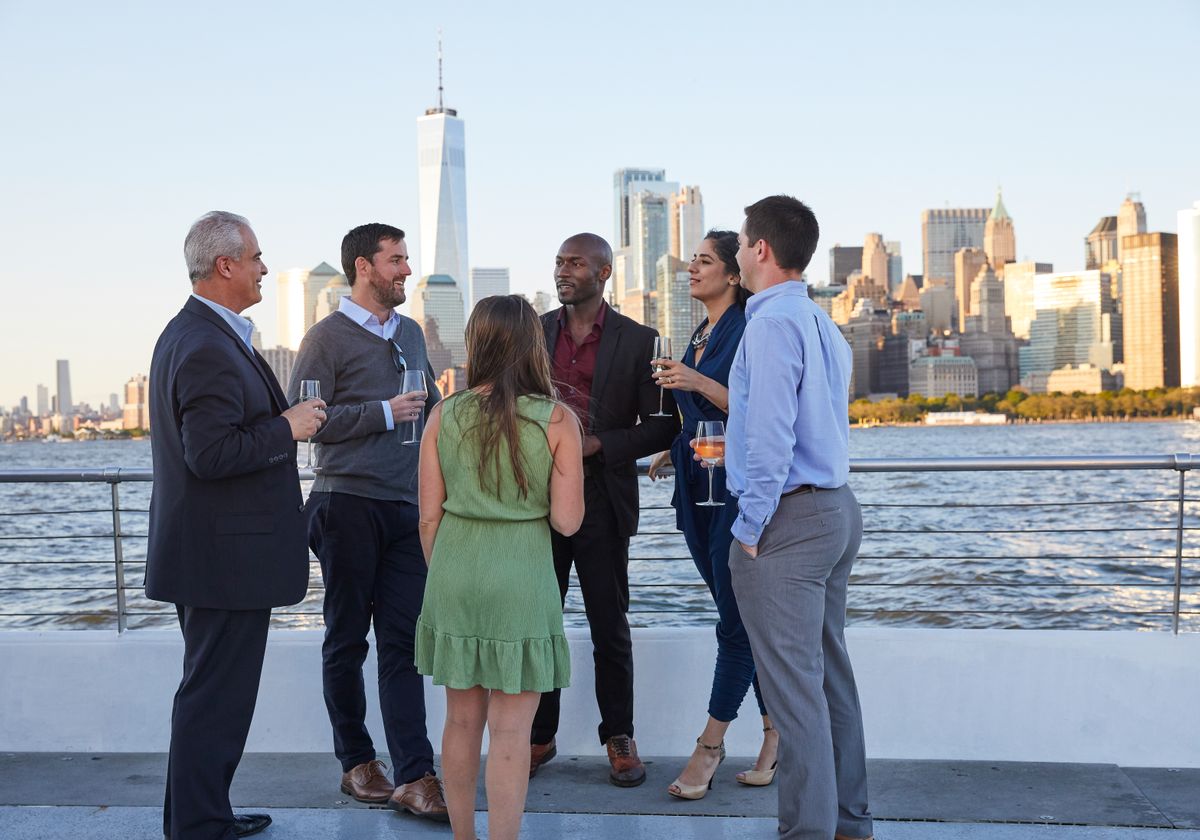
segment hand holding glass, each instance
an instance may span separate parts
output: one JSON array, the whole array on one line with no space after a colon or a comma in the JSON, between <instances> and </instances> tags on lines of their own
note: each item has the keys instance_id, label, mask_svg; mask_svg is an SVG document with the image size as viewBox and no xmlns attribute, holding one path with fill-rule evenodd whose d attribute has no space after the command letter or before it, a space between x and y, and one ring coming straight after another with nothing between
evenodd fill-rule
<instances>
[{"instance_id":1,"label":"hand holding glass","mask_svg":"<svg viewBox=\"0 0 1200 840\"><path fill-rule=\"evenodd\" d=\"M708 470L709 484L709 495L708 500L696 503L700 506L723 506L724 502L714 500L713 495L713 473L715 466L723 466L725 450L725 429L723 421L699 421L695 437L695 451Z\"/></svg>"},{"instance_id":2,"label":"hand holding glass","mask_svg":"<svg viewBox=\"0 0 1200 840\"><path fill-rule=\"evenodd\" d=\"M402 394L419 393L423 399L427 397L427 387L424 372L417 370L404 371L402 387ZM412 420L412 427L410 435L402 440L402 444L409 445L420 444L420 431L423 424L424 410L423 403L416 416Z\"/></svg>"},{"instance_id":3,"label":"hand holding glass","mask_svg":"<svg viewBox=\"0 0 1200 840\"><path fill-rule=\"evenodd\" d=\"M321 399L320 390L320 380L302 380L300 384L299 397L298 402L305 402L310 400ZM314 471L320 470L312 463L312 441L310 437L307 441L307 453L306 462L303 468Z\"/></svg>"},{"instance_id":4,"label":"hand holding glass","mask_svg":"<svg viewBox=\"0 0 1200 840\"><path fill-rule=\"evenodd\" d=\"M670 337L660 337L655 338L652 354L651 367L654 372L663 371L665 367L655 363L660 359L668 359L672 358L671 341ZM656 417L665 417L672 416L664 412L663 407L664 388L660 384L660 403L658 412L650 415Z\"/></svg>"}]
</instances>

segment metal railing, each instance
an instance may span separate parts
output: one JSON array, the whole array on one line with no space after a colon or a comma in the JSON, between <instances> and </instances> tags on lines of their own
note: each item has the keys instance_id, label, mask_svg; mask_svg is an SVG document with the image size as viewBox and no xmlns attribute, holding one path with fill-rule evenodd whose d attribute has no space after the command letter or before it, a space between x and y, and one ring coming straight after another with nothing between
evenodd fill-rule
<instances>
[{"instance_id":1,"label":"metal railing","mask_svg":"<svg viewBox=\"0 0 1200 840\"><path fill-rule=\"evenodd\" d=\"M1200 500L1186 498L1186 473L1200 462L1198 455L1178 454L1153 456L855 459L850 466L855 474L985 473L1016 472L1073 477L1082 472L1175 472L1174 493L1138 498L982 502L955 500L893 502L864 500L868 524L851 589L866 592L925 588L963 592L1019 590L1028 601L1031 591L1070 592L1100 588L1133 592L1133 598L1147 600L1154 591L1171 589L1170 608L1128 609L1121 613L1147 620L1167 618L1173 633L1180 633L1182 618L1200 615L1184 603L1185 591L1200 590L1200 582L1185 577L1186 536L1200 527L1188 527L1187 506ZM0 581L0 594L27 592L116 593L114 610L12 612L0 609L0 619L39 621L52 618L91 623L114 619L118 633L128 629L130 617L152 621L171 612L131 608L126 595L142 588L127 582L126 540L145 540L146 534L125 530L122 516L143 516L148 509L122 506L121 485L152 482L149 469L108 468L96 470L0 470L0 484L108 484L108 504L101 508L0 510L0 548L18 549L31 541L55 544L99 540L112 542L111 560L11 560L0 550L0 567L73 566L112 562L112 584L101 586L10 585L7 574ZM663 614L710 620L714 610L674 527L661 528L670 506L644 505L651 523L639 531L633 545L630 587L635 595L630 614L650 619ZM1133 583L1068 581L1058 578L998 579L995 569L976 574L981 579L891 580L891 568L905 564L976 563L988 561L1024 564L1098 562L1138 577ZM1002 509L1038 511L1063 510L1066 516L1101 506L1121 509L1127 517L1092 527L1064 527L1051 522L1038 522L1049 527L1002 528L973 520L970 528L915 526L908 522L906 511L934 512L940 516L959 511L975 517ZM1039 615L1054 612L1054 607L1014 610L987 607L959 609L955 606L855 609L860 615L897 621L934 619L944 624L947 616L977 615L995 617ZM40 528L11 534L5 523L30 516L42 521L85 514L111 516L111 529L96 533L42 533ZM1024 553L983 554L974 542L1032 537L1042 546L1058 537L1085 547ZM277 610L276 616L319 621L319 573L302 610ZM909 552L907 541L940 537L945 547L936 552ZM1142 543L1117 554L1108 537L1117 534L1132 535ZM1102 604L1099 609L1058 609L1073 616L1102 616L1116 611ZM689 592L690 606L666 605L658 594L664 592L674 596ZM581 613L577 587L573 587L566 610L574 617ZM1149 525L1135 524L1131 517L1138 511L1150 511ZM663 576L661 564L671 564L676 574ZM887 527L893 515L900 515L899 527ZM1157 513L1164 504L1170 512L1169 521ZM1029 577L1020 566L1006 571ZM650 555L637 550L643 544L651 545ZM1150 566L1133 565L1130 561L1148 561ZM1163 551L1168 538L1174 551ZM312 474L302 472L301 480L311 480Z\"/></svg>"}]
</instances>

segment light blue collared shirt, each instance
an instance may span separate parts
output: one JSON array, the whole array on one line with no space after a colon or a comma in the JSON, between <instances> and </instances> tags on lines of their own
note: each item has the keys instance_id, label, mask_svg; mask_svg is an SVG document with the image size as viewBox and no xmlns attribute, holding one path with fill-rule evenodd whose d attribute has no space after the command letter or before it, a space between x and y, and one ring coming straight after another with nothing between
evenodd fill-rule
<instances>
[{"instance_id":1,"label":"light blue collared shirt","mask_svg":"<svg viewBox=\"0 0 1200 840\"><path fill-rule=\"evenodd\" d=\"M253 323L247 318L213 301L193 293L192 297L205 304L220 316L244 342L253 354L252 338L254 327Z\"/></svg>"},{"instance_id":2,"label":"light blue collared shirt","mask_svg":"<svg viewBox=\"0 0 1200 840\"><path fill-rule=\"evenodd\" d=\"M356 303L347 295L340 298L338 311L374 335L391 342L400 323L398 313L393 309L387 320L381 322L375 314ZM395 427L394 420L390 404L386 399L382 403L387 430L392 431Z\"/></svg>"},{"instance_id":3,"label":"light blue collared shirt","mask_svg":"<svg viewBox=\"0 0 1200 840\"><path fill-rule=\"evenodd\" d=\"M747 325L733 362L729 378L729 418L726 437L727 488L738 499L739 513L732 527L733 536L745 545L757 545L784 493L806 484L832 489L846 484L849 475L848 408L852 355L849 345L830 317L808 297L806 283L789 280L751 296L746 307Z\"/></svg>"}]
</instances>

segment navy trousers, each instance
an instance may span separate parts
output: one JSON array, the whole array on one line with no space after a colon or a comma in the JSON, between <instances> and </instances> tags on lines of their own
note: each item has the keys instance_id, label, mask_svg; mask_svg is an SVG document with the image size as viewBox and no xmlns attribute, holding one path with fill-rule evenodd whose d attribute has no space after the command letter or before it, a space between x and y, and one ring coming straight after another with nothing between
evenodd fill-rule
<instances>
[{"instance_id":1,"label":"navy trousers","mask_svg":"<svg viewBox=\"0 0 1200 840\"><path fill-rule=\"evenodd\" d=\"M183 677L175 695L171 720L171 736L163 817L163 833L172 840L234 840L233 815L229 799L230 785L241 758L256 703L270 619L270 609L237 611L176 606L184 643Z\"/></svg>"},{"instance_id":2,"label":"navy trousers","mask_svg":"<svg viewBox=\"0 0 1200 840\"><path fill-rule=\"evenodd\" d=\"M419 541L417 506L399 501L377 500L341 493L312 493L306 505L310 546L319 559L325 587L324 616L326 631L322 649L324 698L333 730L334 751L345 771L376 758L375 747L365 725L366 701L362 670L369 648L367 632L374 625L378 666L378 689L385 736L397 785L408 783L434 771L432 747L426 732L424 682L414 665L415 625L421 610L427 571Z\"/></svg>"}]
</instances>

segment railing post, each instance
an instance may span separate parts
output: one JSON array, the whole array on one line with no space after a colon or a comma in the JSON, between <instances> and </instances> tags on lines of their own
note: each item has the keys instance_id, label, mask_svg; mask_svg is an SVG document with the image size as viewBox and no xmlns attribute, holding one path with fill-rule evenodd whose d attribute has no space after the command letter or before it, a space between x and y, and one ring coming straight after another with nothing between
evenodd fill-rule
<instances>
[{"instance_id":1,"label":"railing post","mask_svg":"<svg viewBox=\"0 0 1200 840\"><path fill-rule=\"evenodd\" d=\"M114 479L110 479L112 516L113 522L113 549L114 553L117 612L118 634L123 633L127 628L125 581L119 493L119 469L118 474Z\"/></svg>"},{"instance_id":2,"label":"railing post","mask_svg":"<svg viewBox=\"0 0 1200 840\"><path fill-rule=\"evenodd\" d=\"M1180 629L1183 545L1185 513L1185 481L1186 471L1190 466L1191 455L1177 454L1175 458L1177 470L1179 474L1179 484L1177 514L1177 532L1172 617L1173 633L1178 635Z\"/></svg>"}]
</instances>

